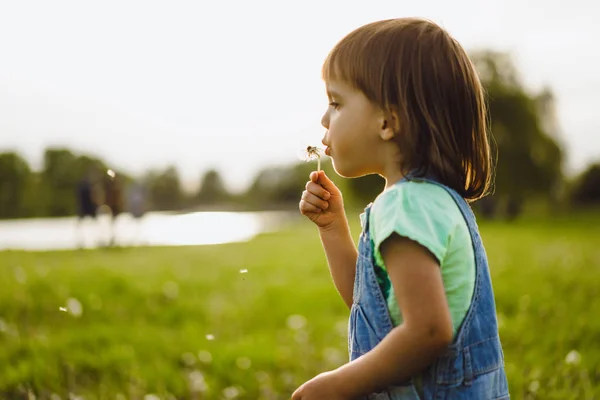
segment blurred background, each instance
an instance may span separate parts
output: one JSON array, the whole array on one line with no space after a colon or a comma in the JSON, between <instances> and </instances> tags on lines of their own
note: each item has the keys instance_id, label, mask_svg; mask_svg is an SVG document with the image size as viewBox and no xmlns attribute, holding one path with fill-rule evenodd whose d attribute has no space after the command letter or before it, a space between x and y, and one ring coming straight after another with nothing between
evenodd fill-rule
<instances>
[{"instance_id":1,"label":"blurred background","mask_svg":"<svg viewBox=\"0 0 600 400\"><path fill-rule=\"evenodd\" d=\"M297 203L315 161L305 163L297 154L308 145L320 145L325 130L319 124L328 102L319 70L328 52L343 36L359 26L380 19L407 16L428 17L448 30L469 52L486 87L497 154L495 193L475 203L493 274L513 398L595 398L600 396L599 307L597 284L600 280L600 122L597 116L600 60L595 41L600 36L599 7L588 1L555 2L503 0L405 3L396 1L287 3L263 0L212 3L192 2L0 2L0 283L0 398L14 399L118 398L285 399L304 380L345 361L345 310L332 285L316 232L298 216ZM349 180L337 178L326 156L321 165L342 189L356 235L359 211L381 191L384 182L378 176Z\"/></svg>"}]
</instances>

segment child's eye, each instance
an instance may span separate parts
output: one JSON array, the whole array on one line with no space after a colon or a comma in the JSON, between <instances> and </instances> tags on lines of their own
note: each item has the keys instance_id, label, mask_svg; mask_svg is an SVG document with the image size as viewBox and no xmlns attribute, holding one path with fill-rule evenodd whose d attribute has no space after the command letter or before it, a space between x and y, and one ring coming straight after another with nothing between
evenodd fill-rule
<instances>
[{"instance_id":1,"label":"child's eye","mask_svg":"<svg viewBox=\"0 0 600 400\"><path fill-rule=\"evenodd\" d=\"M329 106L335 108L333 109L337 109L339 106L339 104L335 102L331 102L330 101Z\"/></svg>"}]
</instances>

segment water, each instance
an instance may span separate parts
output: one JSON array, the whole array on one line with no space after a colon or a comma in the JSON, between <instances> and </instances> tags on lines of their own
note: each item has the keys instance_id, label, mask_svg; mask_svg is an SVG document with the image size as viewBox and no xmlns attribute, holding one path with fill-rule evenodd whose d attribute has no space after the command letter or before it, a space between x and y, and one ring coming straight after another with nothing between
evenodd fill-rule
<instances>
[{"instance_id":1,"label":"water","mask_svg":"<svg viewBox=\"0 0 600 400\"><path fill-rule=\"evenodd\" d=\"M204 245L247 241L260 233L277 230L293 216L289 211L271 211L269 212L201 212L182 214L160 213L149 213L139 220L134 219L130 214L121 214L114 225L115 246L165 246ZM31 250L64 250L82 248L95 248L109 245L112 229L109 215L100 215L97 220L87 219L80 222L75 217L0 221L0 250L12 249Z\"/></svg>"}]
</instances>

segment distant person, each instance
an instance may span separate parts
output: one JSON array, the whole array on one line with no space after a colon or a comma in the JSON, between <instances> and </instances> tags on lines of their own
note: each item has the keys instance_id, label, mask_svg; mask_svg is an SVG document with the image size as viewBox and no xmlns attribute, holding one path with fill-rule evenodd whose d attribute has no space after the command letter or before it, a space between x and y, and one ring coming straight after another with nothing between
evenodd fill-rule
<instances>
[{"instance_id":1,"label":"distant person","mask_svg":"<svg viewBox=\"0 0 600 400\"><path fill-rule=\"evenodd\" d=\"M80 180L77 185L76 194L77 198L78 216L80 220L84 219L86 217L90 217L95 219L97 215L97 209L98 205L96 202L97 199L94 192L94 184L91 175L88 175Z\"/></svg>"},{"instance_id":2,"label":"distant person","mask_svg":"<svg viewBox=\"0 0 600 400\"><path fill-rule=\"evenodd\" d=\"M146 211L146 191L144 185L138 182L134 182L134 183L130 185L127 198L128 202L128 209L131 214L135 219L139 219L143 217Z\"/></svg>"},{"instance_id":3,"label":"distant person","mask_svg":"<svg viewBox=\"0 0 600 400\"><path fill-rule=\"evenodd\" d=\"M134 241L139 242L141 219L145 214L147 210L146 197L146 190L143 184L139 182L135 182L130 185L127 196L128 204L128 209L134 219L136 224L136 228L134 236Z\"/></svg>"},{"instance_id":4,"label":"distant person","mask_svg":"<svg viewBox=\"0 0 600 400\"><path fill-rule=\"evenodd\" d=\"M95 221L97 218L97 211L101 201L96 179L96 175L93 169L90 169L82 179L78 181L76 188L77 215L78 219L78 228L82 230L84 218L88 217ZM80 246L84 245L83 232L79 231L80 239Z\"/></svg>"},{"instance_id":5,"label":"distant person","mask_svg":"<svg viewBox=\"0 0 600 400\"><path fill-rule=\"evenodd\" d=\"M334 399L509 399L509 392L499 334L493 289L485 250L469 203L486 195L491 187L492 170L484 93L477 72L461 45L444 29L426 19L403 18L374 22L359 28L342 39L329 54L322 67L330 104L321 121L326 131L323 142L337 174L350 179L376 173L386 179L385 188L361 215L362 231L357 248L350 232L341 192L323 171L312 171L298 209L317 226L334 283L350 312L348 344L351 362L306 382L293 393L292 400Z\"/></svg>"}]
</instances>

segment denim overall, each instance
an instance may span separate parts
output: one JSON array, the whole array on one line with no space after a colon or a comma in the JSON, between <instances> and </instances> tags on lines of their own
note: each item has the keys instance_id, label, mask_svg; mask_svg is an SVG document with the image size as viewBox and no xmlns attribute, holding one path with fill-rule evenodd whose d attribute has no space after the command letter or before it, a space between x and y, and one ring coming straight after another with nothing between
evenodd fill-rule
<instances>
[{"instance_id":1,"label":"denim overall","mask_svg":"<svg viewBox=\"0 0 600 400\"><path fill-rule=\"evenodd\" d=\"M433 364L405 385L389 387L386 391L369 395L368 400L440 399L465 399L490 400L509 399L508 385L504 369L503 353L498 332L495 304L486 253L479 234L474 215L466 201L455 191L433 180L418 178L443 187L448 191L459 207L467 223L472 240L476 262L476 278L473 297L471 305L453 342ZM354 360L374 348L393 328L391 319L374 271L374 261L368 223L371 204L365 209L366 215L363 231L360 238L352 305L349 323L349 347L350 359ZM396 184L402 184L403 180Z\"/></svg>"}]
</instances>

